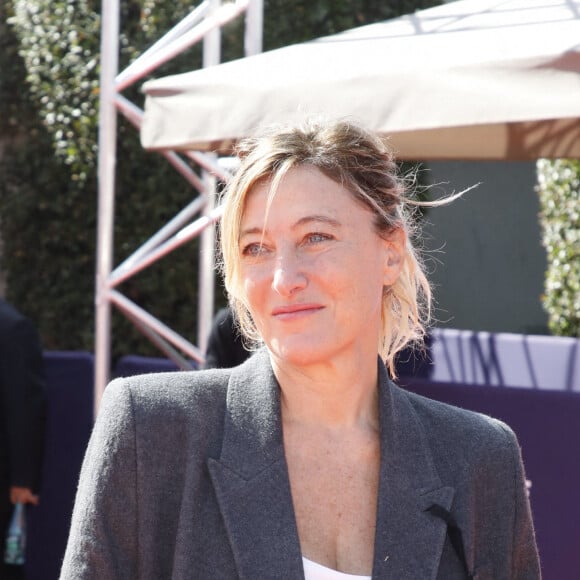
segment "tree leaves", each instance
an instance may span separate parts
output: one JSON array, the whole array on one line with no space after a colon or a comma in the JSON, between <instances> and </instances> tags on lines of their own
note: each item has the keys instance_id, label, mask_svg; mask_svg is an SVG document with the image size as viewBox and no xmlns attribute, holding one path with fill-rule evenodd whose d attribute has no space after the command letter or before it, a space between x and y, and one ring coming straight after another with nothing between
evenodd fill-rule
<instances>
[{"instance_id":1,"label":"tree leaves","mask_svg":"<svg viewBox=\"0 0 580 580\"><path fill-rule=\"evenodd\" d=\"M548 264L545 280L545 294L542 301L549 316L549 327L553 334L580 337L580 160L548 160L542 159L537 162L538 180L538 190L541 207L540 219L543 231L543 244L547 250Z\"/></svg>"}]
</instances>

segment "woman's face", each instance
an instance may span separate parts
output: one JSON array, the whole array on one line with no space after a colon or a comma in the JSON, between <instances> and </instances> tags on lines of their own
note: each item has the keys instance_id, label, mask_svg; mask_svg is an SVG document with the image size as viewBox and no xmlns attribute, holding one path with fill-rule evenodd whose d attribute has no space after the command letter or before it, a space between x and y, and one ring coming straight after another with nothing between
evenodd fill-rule
<instances>
[{"instance_id":1,"label":"woman's face","mask_svg":"<svg viewBox=\"0 0 580 580\"><path fill-rule=\"evenodd\" d=\"M392 284L399 275L404 241L404 235L396 230L387 241L378 236L373 225L373 214L357 202L348 191L312 166L292 168L282 180L266 216L269 182L259 184L249 193L240 229L241 282L252 317L267 347L277 359L297 365L321 364L343 354L370 353L374 357L378 351L383 286Z\"/></svg>"}]
</instances>

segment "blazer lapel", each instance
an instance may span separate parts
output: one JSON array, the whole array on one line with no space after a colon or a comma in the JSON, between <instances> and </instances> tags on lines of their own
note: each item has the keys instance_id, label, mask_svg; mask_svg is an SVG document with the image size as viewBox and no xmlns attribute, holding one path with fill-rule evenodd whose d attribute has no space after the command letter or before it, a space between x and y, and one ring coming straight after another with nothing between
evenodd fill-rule
<instances>
[{"instance_id":1,"label":"blazer lapel","mask_svg":"<svg viewBox=\"0 0 580 580\"><path fill-rule=\"evenodd\" d=\"M419 420L406 394L389 382L384 366L380 362L379 371L381 437L381 460L373 579L419 578L427 580L436 578L447 530L445 522L428 511L432 505L437 504L446 510L450 509L455 489L443 486L435 469L427 439Z\"/></svg>"},{"instance_id":2,"label":"blazer lapel","mask_svg":"<svg viewBox=\"0 0 580 580\"><path fill-rule=\"evenodd\" d=\"M279 388L270 366L267 353L262 350L232 372L228 389L223 445L220 458L207 461L209 470L241 580L304 580L303 569L284 450L281 425ZM443 486L434 467L427 439L419 420L405 393L390 383L383 365L379 363L379 376L381 436L381 459L373 579L380 580L407 578L435 579L447 531L445 522L428 511L434 503L450 511L455 488Z\"/></svg>"},{"instance_id":3,"label":"blazer lapel","mask_svg":"<svg viewBox=\"0 0 580 580\"><path fill-rule=\"evenodd\" d=\"M209 459L208 466L237 567L240 579L255 580L303 580L303 568L284 451L281 425L279 388L270 366L267 354L263 350L250 358L248 362L233 371L228 388L227 403L222 451L219 459Z\"/></svg>"}]
</instances>

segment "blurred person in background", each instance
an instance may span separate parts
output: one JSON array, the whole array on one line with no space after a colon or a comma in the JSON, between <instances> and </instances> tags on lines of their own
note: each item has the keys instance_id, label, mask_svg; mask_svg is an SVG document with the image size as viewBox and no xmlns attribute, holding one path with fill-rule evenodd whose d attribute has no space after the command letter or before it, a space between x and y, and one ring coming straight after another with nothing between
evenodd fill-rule
<instances>
[{"instance_id":1,"label":"blurred person in background","mask_svg":"<svg viewBox=\"0 0 580 580\"><path fill-rule=\"evenodd\" d=\"M233 312L229 306L219 309L212 321L212 325L205 354L205 362L203 366L204 369L220 368L230 368L238 365L242 363L251 355L251 351L245 347L243 337L236 323Z\"/></svg>"},{"instance_id":2,"label":"blurred person in background","mask_svg":"<svg viewBox=\"0 0 580 580\"><path fill-rule=\"evenodd\" d=\"M0 580L22 580L24 576L24 566L4 564L5 537L14 507L18 503L34 506L38 504L44 445L46 403L41 342L35 324L0 297L0 533L1 547Z\"/></svg>"}]
</instances>

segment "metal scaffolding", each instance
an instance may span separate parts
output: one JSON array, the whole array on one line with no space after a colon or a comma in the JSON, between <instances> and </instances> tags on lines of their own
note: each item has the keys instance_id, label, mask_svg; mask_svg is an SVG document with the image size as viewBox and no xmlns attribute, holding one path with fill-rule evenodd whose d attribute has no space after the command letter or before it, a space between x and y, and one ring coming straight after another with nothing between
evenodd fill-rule
<instances>
[{"instance_id":1,"label":"metal scaffolding","mask_svg":"<svg viewBox=\"0 0 580 580\"><path fill-rule=\"evenodd\" d=\"M213 224L220 218L221 208L215 206L215 185L217 179L228 180L229 174L215 155L191 151L178 154L174 151L160 152L197 192L197 196L169 222L116 267L113 267L117 114L121 112L138 130L141 126L143 111L119 93L197 42L203 42L203 67L220 63L221 26L245 14L245 32L244 49L246 57L262 51L263 0L238 0L226 3L219 0L205 0L180 22L122 72L118 72L120 17L120 0L102 0L100 101L99 126L97 255L95 299L95 377L94 408L96 413L110 374L112 305L116 307L167 356L181 368L191 368L190 359L203 363L203 355L213 313L214 279L214 231ZM123 295L116 288L123 282L197 236L201 236L201 255L199 274L198 334L200 343L197 347ZM197 175L190 162L202 168L201 176Z\"/></svg>"}]
</instances>

